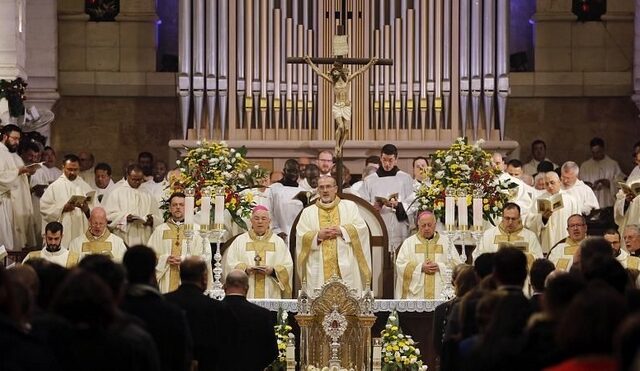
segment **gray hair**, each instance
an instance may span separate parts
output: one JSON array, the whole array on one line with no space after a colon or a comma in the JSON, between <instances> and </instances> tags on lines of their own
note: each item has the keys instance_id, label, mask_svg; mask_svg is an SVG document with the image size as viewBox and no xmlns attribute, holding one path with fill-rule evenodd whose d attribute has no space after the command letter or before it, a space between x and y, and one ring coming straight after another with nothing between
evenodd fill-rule
<instances>
[{"instance_id":1,"label":"gray hair","mask_svg":"<svg viewBox=\"0 0 640 371\"><path fill-rule=\"evenodd\" d=\"M630 229L634 230L636 234L640 234L640 225L636 224L629 224L625 226L624 230Z\"/></svg>"},{"instance_id":2,"label":"gray hair","mask_svg":"<svg viewBox=\"0 0 640 371\"><path fill-rule=\"evenodd\" d=\"M576 163L572 161L568 161L564 163L561 168L561 172L566 172L570 171L576 175L580 174L579 173L579 165Z\"/></svg>"}]
</instances>

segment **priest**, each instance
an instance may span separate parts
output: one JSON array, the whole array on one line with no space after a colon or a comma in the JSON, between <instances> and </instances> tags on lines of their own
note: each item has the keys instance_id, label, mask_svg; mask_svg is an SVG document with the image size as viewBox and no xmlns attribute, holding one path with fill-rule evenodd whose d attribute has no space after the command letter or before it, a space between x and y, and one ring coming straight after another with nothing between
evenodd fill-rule
<instances>
[{"instance_id":1,"label":"priest","mask_svg":"<svg viewBox=\"0 0 640 371\"><path fill-rule=\"evenodd\" d=\"M576 199L579 206L580 206L580 210L583 215L589 215L592 210L600 208L598 200L592 188L587 185L581 180L578 179L580 169L576 163L572 161L566 161L561 168L561 173L562 189L567 193L571 195Z\"/></svg>"},{"instance_id":2,"label":"priest","mask_svg":"<svg viewBox=\"0 0 640 371\"><path fill-rule=\"evenodd\" d=\"M82 199L93 191L90 186L78 176L79 172L79 158L71 153L70 155L65 156L63 163L63 175L48 186L42 196L40 204L40 210L42 218L42 224L45 225L52 221L60 221L64 227L64 233L62 241L63 246L69 246L71 241L75 238L82 235L88 228L88 220L90 208L94 206L95 197Z\"/></svg>"},{"instance_id":3,"label":"priest","mask_svg":"<svg viewBox=\"0 0 640 371\"><path fill-rule=\"evenodd\" d=\"M132 165L127 168L127 173L126 182L112 191L104 204L108 219L110 223L109 227L129 246L147 243L153 231L154 227L160 225L163 221L158 204L154 197L150 194L141 190L140 187L144 179L143 169L137 165Z\"/></svg>"},{"instance_id":4,"label":"priest","mask_svg":"<svg viewBox=\"0 0 640 371\"><path fill-rule=\"evenodd\" d=\"M590 145L592 158L582 163L580 167L580 176L582 180L593 188L601 208L613 206L618 187L617 182L623 180L625 175L622 172L618 163L605 154L605 141L601 138L596 137L591 140Z\"/></svg>"},{"instance_id":5,"label":"priest","mask_svg":"<svg viewBox=\"0 0 640 371\"><path fill-rule=\"evenodd\" d=\"M417 223L418 231L403 242L398 252L395 264L396 272L395 299L440 299L442 291L446 282L443 274L446 269L454 267L462 262L457 251L447 238L442 237L436 231L436 218L432 211L424 211L419 214Z\"/></svg>"},{"instance_id":6,"label":"priest","mask_svg":"<svg viewBox=\"0 0 640 371\"><path fill-rule=\"evenodd\" d=\"M306 206L298 196L304 194L305 190L298 185L299 175L299 163L294 159L288 159L284 165L283 172L284 176L280 181L275 183L270 186L270 202L273 221L273 232L283 238L288 245L292 225L295 219L302 209Z\"/></svg>"},{"instance_id":7,"label":"priest","mask_svg":"<svg viewBox=\"0 0 640 371\"><path fill-rule=\"evenodd\" d=\"M613 254L616 259L625 269L627 268L640 269L640 258L635 256L631 256L626 250L621 248L621 238L619 232L615 229L612 228L605 231L603 235L604 239L610 243L613 251Z\"/></svg>"},{"instance_id":8,"label":"priest","mask_svg":"<svg viewBox=\"0 0 640 371\"><path fill-rule=\"evenodd\" d=\"M110 256L115 261L121 263L127 249L122 239L114 234L110 233L107 227L107 219L105 210L101 207L96 207L91 212L89 220L89 228L84 234L73 239L69 245L69 251L78 254L81 258L87 255L99 253Z\"/></svg>"},{"instance_id":9,"label":"priest","mask_svg":"<svg viewBox=\"0 0 640 371\"><path fill-rule=\"evenodd\" d=\"M323 176L318 182L318 188L319 197L316 203L304 209L300 216L296 231L297 240L296 247L296 262L301 283L306 282L309 291L319 288L333 276L338 276L352 288L359 291L371 287L371 256L368 227L359 213L357 205L353 202L348 200L341 200L337 195L337 184L335 178Z\"/></svg>"},{"instance_id":10,"label":"priest","mask_svg":"<svg viewBox=\"0 0 640 371\"><path fill-rule=\"evenodd\" d=\"M204 243L198 232L198 225L193 226L193 235L191 241L186 238L184 221L185 213L185 195L181 193L174 193L168 198L170 216L167 221L156 227L149 239L147 245L153 249L158 257L156 268L156 276L160 290L163 294L175 290L181 285L179 268L182 261L189 256L200 256L207 263L207 287L211 287L212 283L211 264L212 253L208 239Z\"/></svg>"},{"instance_id":11,"label":"priest","mask_svg":"<svg viewBox=\"0 0 640 371\"><path fill-rule=\"evenodd\" d=\"M523 227L519 204L509 202L505 205L503 209L501 222L498 226L488 229L484 233L480 244L472 253L474 260L480 255L484 253L496 252L501 244L507 244L514 247L519 248L526 254L529 267L535 259L542 258L543 254L537 236L531 231Z\"/></svg>"},{"instance_id":12,"label":"priest","mask_svg":"<svg viewBox=\"0 0 640 371\"><path fill-rule=\"evenodd\" d=\"M556 244L549 253L548 258L557 268L555 269L569 271L574 261L574 256L579 247L581 242L587 237L587 226L585 217L579 214L574 214L569 217L567 221L567 227L568 237L567 237Z\"/></svg>"},{"instance_id":13,"label":"priest","mask_svg":"<svg viewBox=\"0 0 640 371\"><path fill-rule=\"evenodd\" d=\"M70 268L76 265L78 261L79 256L76 252L71 252L65 247L61 245L63 233L63 225L58 222L50 222L45 227L45 236L44 241L45 245L41 250L29 252L23 261L23 263L29 260L37 258L41 258L52 263L68 268Z\"/></svg>"},{"instance_id":14,"label":"priest","mask_svg":"<svg viewBox=\"0 0 640 371\"><path fill-rule=\"evenodd\" d=\"M268 298L272 299L291 298L292 292L292 279L293 261L289 250L283 240L270 230L270 223L269 210L264 206L258 205L253 209L250 221L251 226L249 231L239 235L227 249L225 271L230 272L235 269L244 270L249 277L249 290L246 298Z\"/></svg>"},{"instance_id":15,"label":"priest","mask_svg":"<svg viewBox=\"0 0 640 371\"><path fill-rule=\"evenodd\" d=\"M557 173L553 172L548 172L544 174L545 190L533 203L529 214L526 220L525 226L536 234L540 241L543 253L548 253L551 248L566 236L567 220L571 215L580 213L580 209L574 197L560 190L561 184L560 179ZM538 206L541 202L541 199L549 199L558 194L562 201L562 206L554 210L551 208L544 210L539 210Z\"/></svg>"}]
</instances>

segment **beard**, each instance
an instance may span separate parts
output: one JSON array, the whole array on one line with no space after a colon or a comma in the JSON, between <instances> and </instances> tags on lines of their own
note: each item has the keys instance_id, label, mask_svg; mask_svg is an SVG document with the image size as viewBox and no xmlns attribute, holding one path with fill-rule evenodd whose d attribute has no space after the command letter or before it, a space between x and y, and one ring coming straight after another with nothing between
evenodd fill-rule
<instances>
[{"instance_id":1,"label":"beard","mask_svg":"<svg viewBox=\"0 0 640 371\"><path fill-rule=\"evenodd\" d=\"M58 251L60 250L60 246L59 244L57 245L47 244L46 249L49 251L53 252Z\"/></svg>"}]
</instances>

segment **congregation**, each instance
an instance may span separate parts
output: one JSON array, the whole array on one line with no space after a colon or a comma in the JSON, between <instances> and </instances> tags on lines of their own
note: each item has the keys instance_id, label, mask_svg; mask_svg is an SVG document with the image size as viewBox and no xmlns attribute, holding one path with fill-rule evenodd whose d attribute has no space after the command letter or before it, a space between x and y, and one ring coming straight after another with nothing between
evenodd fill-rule
<instances>
[{"instance_id":1,"label":"congregation","mask_svg":"<svg viewBox=\"0 0 640 371\"><path fill-rule=\"evenodd\" d=\"M316 158L287 159L281 171L272 171L256 188L248 189L255 203L245 231L229 239L223 261L225 299L218 301L205 295L213 286L211 243L197 233L186 239L184 193L165 194L173 171L163 161L154 161L151 153L141 151L137 162L126 165L123 180L113 181L111 164L96 161L93 153L66 154L59 162L53 148L23 138L20 128L7 124L0 133L0 245L11 251L30 251L21 263L0 271L0 370L84 370L88 365L97 370L262 370L278 356L273 315L249 300L292 298L296 276L311 291L336 275L357 291L370 289L377 268L373 264L369 230L357 203L340 195L333 152L321 151ZM419 210L415 203L417 186L429 182L429 157L415 157L412 172L398 168L398 147L386 143L378 155L365 159L361 177L344 168L341 190L358 198L378 212L386 227L390 251L394 251L395 280L393 294L396 299L442 299L447 288L454 287L455 297L436 308L433 325L438 364L428 366L442 370L632 370L640 368L640 277L640 143L633 147L634 170L626 177L617 162L606 155L604 140L595 137L589 144L593 156L581 164L569 160L559 166L549 159L545 142L536 139L531 145L532 158L528 163L496 153L491 157L500 179L517 185L494 225L488 224L467 262L454 242L444 237L444 227L432 210ZM308 190L314 197L303 201L295 196ZM543 208L547 199L559 207ZM601 230L588 230L595 225L606 226Z\"/></svg>"}]
</instances>

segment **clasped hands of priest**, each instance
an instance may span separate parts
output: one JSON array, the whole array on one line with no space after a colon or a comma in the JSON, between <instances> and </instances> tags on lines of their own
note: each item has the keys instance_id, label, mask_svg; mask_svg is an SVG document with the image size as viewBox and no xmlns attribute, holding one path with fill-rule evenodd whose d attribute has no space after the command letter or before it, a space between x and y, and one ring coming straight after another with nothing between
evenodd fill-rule
<instances>
[{"instance_id":1,"label":"clasped hands of priest","mask_svg":"<svg viewBox=\"0 0 640 371\"><path fill-rule=\"evenodd\" d=\"M439 272L439 268L438 264L434 262L427 259L422 265L421 269L423 273L431 275L436 274L434 273Z\"/></svg>"},{"instance_id":2,"label":"clasped hands of priest","mask_svg":"<svg viewBox=\"0 0 640 371\"><path fill-rule=\"evenodd\" d=\"M326 240L335 239L339 237L342 237L342 231L340 227L338 226L331 226L333 227L329 227L320 229L317 235L317 241L319 245L321 242Z\"/></svg>"},{"instance_id":3,"label":"clasped hands of priest","mask_svg":"<svg viewBox=\"0 0 640 371\"><path fill-rule=\"evenodd\" d=\"M249 274L247 275L254 274L262 274L266 276L272 276L274 272L274 268L270 266L263 265L261 266L250 266L245 269L245 273Z\"/></svg>"}]
</instances>

